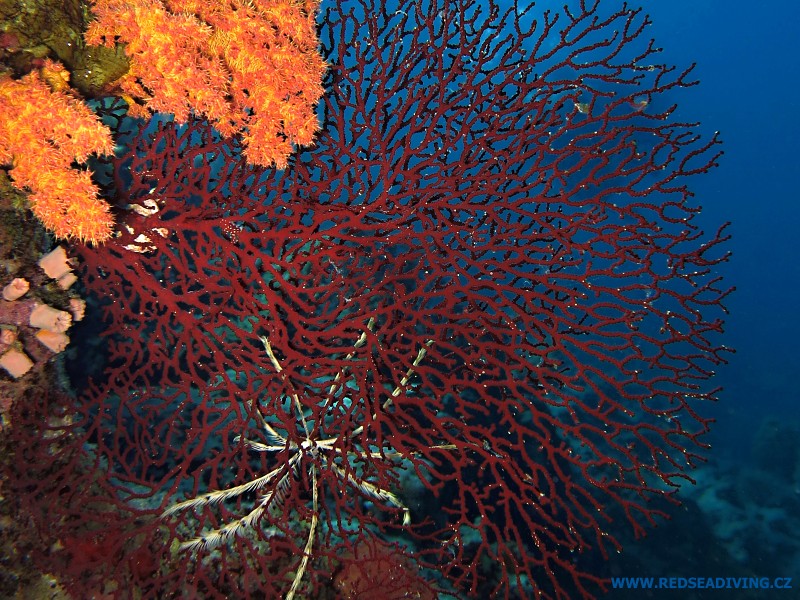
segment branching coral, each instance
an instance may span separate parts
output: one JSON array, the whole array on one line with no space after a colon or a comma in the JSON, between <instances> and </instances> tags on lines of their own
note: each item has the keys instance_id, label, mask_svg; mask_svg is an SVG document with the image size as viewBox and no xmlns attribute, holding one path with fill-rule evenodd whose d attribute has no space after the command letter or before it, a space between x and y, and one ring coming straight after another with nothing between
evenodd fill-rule
<instances>
[{"instance_id":1,"label":"branching coral","mask_svg":"<svg viewBox=\"0 0 800 600\"><path fill-rule=\"evenodd\" d=\"M96 318L105 324L106 373L79 398L58 400L69 426L45 428L48 405L21 413L12 443L27 463L6 478L49 543L85 535L123 540L71 583L73 597L90 597L110 582L117 594L139 589L149 597L283 598L294 589L305 597L334 596L329 588L345 557L366 563L364 550L391 540L397 562L413 561L453 596L483 598L588 598L605 590L598 559L621 551L622 541L660 520L676 489L702 457L710 421L703 410L717 392L707 380L728 353L719 343L728 288L718 278L725 254L726 231L701 232L696 202L686 182L716 164L719 140L678 119L672 99L693 83L688 71L668 67L645 32L649 21L642 11L593 1L543 13L531 2L407 0L403 2L329 1L321 36L335 69L322 104L326 127L281 176L245 165L235 146L203 122L144 124L112 167L127 225L103 248L82 250L86 288L103 299ZM356 572L376 598L390 597L375 562ZM59 575L75 574L74 554L64 551ZM48 450L53 432L63 439L60 464ZM60 552L53 549L38 559L53 572Z\"/></svg>"},{"instance_id":2,"label":"branching coral","mask_svg":"<svg viewBox=\"0 0 800 600\"><path fill-rule=\"evenodd\" d=\"M108 204L98 198L98 190L88 171L73 168L73 162L84 163L90 154L111 154L114 147L110 132L86 105L66 91L68 74L62 65L47 60L42 68L16 80L8 76L0 76L0 165L11 165L10 175L16 188L29 191L31 209L44 225L59 238L96 243L106 241L112 232L113 222Z\"/></svg>"},{"instance_id":3,"label":"branching coral","mask_svg":"<svg viewBox=\"0 0 800 600\"><path fill-rule=\"evenodd\" d=\"M87 43L112 46L121 41L131 61L130 70L113 85L129 100L131 115L144 116L148 111L173 113L178 122L185 122L191 112L209 118L223 135L242 133L247 160L254 164L284 168L294 145L309 145L318 126L314 107L324 91L320 80L327 66L319 53L314 19L318 6L318 1L265 0L212 3L190 0L97 0L92 9L98 20L91 23L86 33Z\"/></svg>"}]
</instances>

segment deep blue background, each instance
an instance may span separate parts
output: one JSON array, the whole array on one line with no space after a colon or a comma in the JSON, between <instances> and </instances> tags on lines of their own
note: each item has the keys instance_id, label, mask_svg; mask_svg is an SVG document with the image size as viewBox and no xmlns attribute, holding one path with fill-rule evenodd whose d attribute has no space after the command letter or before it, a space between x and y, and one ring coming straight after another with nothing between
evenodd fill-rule
<instances>
[{"instance_id":1,"label":"deep blue background","mask_svg":"<svg viewBox=\"0 0 800 600\"><path fill-rule=\"evenodd\" d=\"M686 505L673 511L671 523L650 532L645 540L625 542L625 553L611 558L608 575L636 577L745 576L794 577L794 591L670 590L661 592L611 591L608 599L651 598L800 598L800 394L797 381L800 376L800 302L797 297L800 286L800 193L796 190L800 182L800 1L782 0L759 4L737 0L641 1L654 22L649 33L664 50L663 61L681 66L695 62L699 86L675 92L682 120L700 120L705 132L721 131L725 153L718 168L690 183L704 211L699 220L707 230L714 230L720 221L730 221L732 259L718 269L737 290L726 303L730 311L723 343L736 349L727 366L719 369L716 383L725 387L712 414L718 419L710 438L709 462L695 474L698 483L680 491Z\"/></svg>"},{"instance_id":2,"label":"deep blue background","mask_svg":"<svg viewBox=\"0 0 800 600\"><path fill-rule=\"evenodd\" d=\"M732 261L721 269L737 290L727 303L731 313L724 342L737 349L728 366L720 370L718 380L725 388L716 411L719 419L713 436L715 456L746 458L757 426L769 415L792 420L799 418L800 328L798 289L800 282L800 194L797 189L800 184L800 60L800 2L779 0L759 5L739 0L675 0L643 3L653 20L652 32L670 62L684 64L696 61L701 85L685 91L679 100L684 116L701 120L706 131L721 130L725 152L719 168L693 182L697 197L706 210L702 220L711 228L720 218L732 221Z\"/></svg>"}]
</instances>

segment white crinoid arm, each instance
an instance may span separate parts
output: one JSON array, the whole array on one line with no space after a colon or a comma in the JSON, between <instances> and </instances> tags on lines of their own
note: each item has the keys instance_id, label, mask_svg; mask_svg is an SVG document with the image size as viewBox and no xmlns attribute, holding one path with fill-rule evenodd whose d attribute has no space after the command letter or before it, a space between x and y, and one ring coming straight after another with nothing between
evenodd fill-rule
<instances>
[{"instance_id":1,"label":"white crinoid arm","mask_svg":"<svg viewBox=\"0 0 800 600\"><path fill-rule=\"evenodd\" d=\"M347 482L358 489L366 495L390 505L403 511L403 526L409 525L411 521L410 510L405 506L397 495L390 491L382 489L367 481L358 478L352 474L348 473L336 464L329 462L328 465L342 480Z\"/></svg>"},{"instance_id":2,"label":"white crinoid arm","mask_svg":"<svg viewBox=\"0 0 800 600\"><path fill-rule=\"evenodd\" d=\"M194 498L174 504L165 509L161 516L165 517L173 515L183 510L199 508L207 505L216 504L249 492L257 491L272 482L277 477L283 474L281 481L291 472L296 470L296 464L299 460L299 454L292 457L289 462L290 468L288 472L284 466L279 467L262 476L237 486L223 490L214 491L199 495Z\"/></svg>"},{"instance_id":3,"label":"white crinoid arm","mask_svg":"<svg viewBox=\"0 0 800 600\"><path fill-rule=\"evenodd\" d=\"M180 549L189 551L202 550L210 550L227 541L231 538L242 533L246 530L252 529L259 518L269 506L273 496L273 492L269 492L263 496L252 510L245 516L230 522L217 529L206 532L200 536L180 544ZM283 484L284 480L288 480L290 474L286 473L278 485L279 489ZM268 530L268 537L272 535L273 529Z\"/></svg>"}]
</instances>

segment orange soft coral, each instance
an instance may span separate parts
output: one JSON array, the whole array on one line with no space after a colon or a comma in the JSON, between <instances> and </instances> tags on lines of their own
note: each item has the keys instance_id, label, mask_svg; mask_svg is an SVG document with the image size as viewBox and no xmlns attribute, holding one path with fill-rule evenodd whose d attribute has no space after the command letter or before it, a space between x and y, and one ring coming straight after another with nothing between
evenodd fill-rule
<instances>
[{"instance_id":1,"label":"orange soft coral","mask_svg":"<svg viewBox=\"0 0 800 600\"><path fill-rule=\"evenodd\" d=\"M113 152L113 143L110 132L85 104L60 89L53 89L45 82L63 80L67 73L63 66L48 61L40 72L33 72L18 80L6 76L0 77L0 165L11 165L9 173L16 188L28 191L32 211L56 237L96 243L105 241L112 233L113 223L108 204L98 198L98 190L87 171L72 168L72 162L84 162L90 153L108 154Z\"/></svg>"},{"instance_id":2,"label":"orange soft coral","mask_svg":"<svg viewBox=\"0 0 800 600\"><path fill-rule=\"evenodd\" d=\"M129 72L115 84L126 98L143 105L131 104L132 114L142 116L145 110L173 113L179 122L185 122L190 112L211 119L223 135L242 133L246 156L251 163L284 168L294 145L309 145L318 127L315 106L324 91L321 82L326 66L319 52L314 18L318 9L318 0L232 0L225 2L208 2L204 0L96 0L92 8L97 20L91 23L86 33L87 43L112 46L118 42L125 43L131 66Z\"/></svg>"}]
</instances>

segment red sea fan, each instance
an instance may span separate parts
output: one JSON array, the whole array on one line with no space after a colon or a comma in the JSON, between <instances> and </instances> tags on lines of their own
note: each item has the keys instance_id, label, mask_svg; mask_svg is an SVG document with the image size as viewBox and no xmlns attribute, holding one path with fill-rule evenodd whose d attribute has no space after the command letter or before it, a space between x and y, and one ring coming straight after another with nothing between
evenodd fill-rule
<instances>
[{"instance_id":1,"label":"red sea fan","mask_svg":"<svg viewBox=\"0 0 800 600\"><path fill-rule=\"evenodd\" d=\"M686 177L710 169L718 155L716 137L705 139L674 117L673 99L690 81L687 73L658 63L658 50L642 39L648 19L628 6L607 14L594 2L558 12L473 2L403 2L393 7L366 1L338 3L326 12L321 35L331 67L317 147L298 156L284 173L247 167L234 143L221 140L208 125L152 123L138 134L115 170L127 228L119 240L85 254L85 283L103 302L109 357L104 381L51 418L49 445L19 443L31 466L20 490L49 507L36 518L52 535L111 548L92 569L63 576L76 591L138 588L144 596L276 598L342 584L360 557L391 562L424 598L444 589L473 597L590 597L604 582L575 559L619 547L615 537L625 520L638 534L661 513L655 500L669 497L702 451L703 406L716 393L706 382L726 350L718 344L725 294L712 269L725 258L722 232L708 236L698 229ZM378 580L361 589L385 589Z\"/></svg>"}]
</instances>

